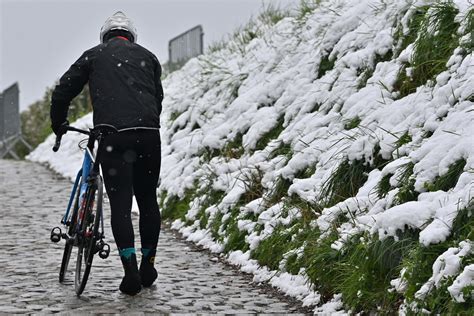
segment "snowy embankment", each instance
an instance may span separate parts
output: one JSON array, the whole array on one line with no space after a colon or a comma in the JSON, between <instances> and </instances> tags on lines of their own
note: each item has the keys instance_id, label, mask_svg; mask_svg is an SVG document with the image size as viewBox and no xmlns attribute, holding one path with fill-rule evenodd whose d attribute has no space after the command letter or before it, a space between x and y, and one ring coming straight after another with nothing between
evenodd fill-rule
<instances>
[{"instance_id":1,"label":"snowy embankment","mask_svg":"<svg viewBox=\"0 0 474 316\"><path fill-rule=\"evenodd\" d=\"M255 282L265 281L310 305L319 305L315 311L346 308L355 311L426 311L439 312L472 310L474 279L473 241L474 145L474 65L472 29L474 25L472 6L465 0L442 4L428 1L383 1L327 0L318 5L301 7L299 13L280 19L267 12L221 47L190 61L180 70L164 79L165 95L162 118L162 141L163 145L160 199L164 216L189 239L215 252L225 254L230 262L255 275ZM54 140L50 138L28 157L32 160L42 162L69 176L74 175L66 166L70 164L77 166L81 156L74 151L77 141L74 137L66 137L59 155L49 155ZM77 123L90 122L90 116Z\"/></svg>"}]
</instances>

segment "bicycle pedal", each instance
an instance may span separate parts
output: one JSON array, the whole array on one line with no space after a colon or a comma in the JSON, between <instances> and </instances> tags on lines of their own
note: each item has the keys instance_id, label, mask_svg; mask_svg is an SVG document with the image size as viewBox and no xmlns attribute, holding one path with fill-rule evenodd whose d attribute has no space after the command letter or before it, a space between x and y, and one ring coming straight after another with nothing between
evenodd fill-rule
<instances>
[{"instance_id":1,"label":"bicycle pedal","mask_svg":"<svg viewBox=\"0 0 474 316\"><path fill-rule=\"evenodd\" d=\"M101 259L105 259L109 256L110 252L110 247L107 243L103 243L102 248L99 252L99 256Z\"/></svg>"},{"instance_id":2,"label":"bicycle pedal","mask_svg":"<svg viewBox=\"0 0 474 316\"><path fill-rule=\"evenodd\" d=\"M60 228L58 227L54 227L51 231L50 240L55 243L57 243L61 240L62 232Z\"/></svg>"},{"instance_id":3,"label":"bicycle pedal","mask_svg":"<svg viewBox=\"0 0 474 316\"><path fill-rule=\"evenodd\" d=\"M93 253L97 253L103 249L105 243L104 243L102 239L101 239L97 241L94 249L96 251Z\"/></svg>"}]
</instances>

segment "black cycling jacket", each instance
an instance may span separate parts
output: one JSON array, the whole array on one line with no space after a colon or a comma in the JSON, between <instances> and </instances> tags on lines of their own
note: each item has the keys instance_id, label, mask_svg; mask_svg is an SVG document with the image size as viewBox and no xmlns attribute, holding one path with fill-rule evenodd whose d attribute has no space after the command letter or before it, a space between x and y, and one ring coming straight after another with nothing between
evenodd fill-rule
<instances>
[{"instance_id":1,"label":"black cycling jacket","mask_svg":"<svg viewBox=\"0 0 474 316\"><path fill-rule=\"evenodd\" d=\"M115 37L106 42L86 51L70 68L60 79L53 92L50 113L53 126L58 126L66 121L69 106L72 99L80 93L84 86L88 81L92 100L94 126L103 125L110 125L120 130L135 128L151 128L158 129L160 125L159 120L163 97L163 90L161 82L161 66L155 55L139 45L129 41L122 37Z\"/></svg>"}]
</instances>

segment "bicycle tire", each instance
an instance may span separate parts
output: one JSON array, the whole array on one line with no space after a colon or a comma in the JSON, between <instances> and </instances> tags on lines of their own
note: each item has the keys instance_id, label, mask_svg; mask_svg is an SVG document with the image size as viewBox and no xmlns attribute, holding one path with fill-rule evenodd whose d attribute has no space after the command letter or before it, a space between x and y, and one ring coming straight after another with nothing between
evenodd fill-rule
<instances>
[{"instance_id":1,"label":"bicycle tire","mask_svg":"<svg viewBox=\"0 0 474 316\"><path fill-rule=\"evenodd\" d=\"M100 223L102 211L103 193L103 182L101 177L99 174L86 191L85 212L81 229L81 239L78 244L78 254L76 262L75 283L75 291L78 296L82 294L87 283L91 268L94 255L97 251L96 244L100 237L99 232Z\"/></svg>"},{"instance_id":2,"label":"bicycle tire","mask_svg":"<svg viewBox=\"0 0 474 316\"><path fill-rule=\"evenodd\" d=\"M59 281L61 284L64 280L67 269L69 264L70 258L74 244L72 240L67 239L65 244L59 275ZM77 223L77 218L79 206L80 185L79 186L76 193L71 217L69 227L67 233L68 237L75 238L74 234L73 234L76 221Z\"/></svg>"}]
</instances>

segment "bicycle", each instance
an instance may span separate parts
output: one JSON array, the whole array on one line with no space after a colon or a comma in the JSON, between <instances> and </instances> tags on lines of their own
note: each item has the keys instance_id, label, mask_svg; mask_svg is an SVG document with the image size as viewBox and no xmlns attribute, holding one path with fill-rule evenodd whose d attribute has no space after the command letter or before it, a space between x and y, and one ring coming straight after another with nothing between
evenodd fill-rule
<instances>
[{"instance_id":1,"label":"bicycle","mask_svg":"<svg viewBox=\"0 0 474 316\"><path fill-rule=\"evenodd\" d=\"M62 239L66 240L59 275L60 284L64 281L73 248L77 247L78 251L76 260L75 275L75 292L79 297L84 291L90 272L94 255L98 253L100 258L105 259L109 256L110 246L104 242L104 228L102 207L103 201L103 181L99 167L100 163L101 143L105 136L116 131L109 128L92 129L88 131L68 126L65 130L78 132L89 136L86 147L80 147L84 142L79 142L79 147L85 151L82 167L77 173L66 211L60 222L65 226L65 234L60 227L54 227L51 231L50 241L57 243ZM56 152L60 148L62 135L58 135L52 151ZM94 147L96 140L99 148L94 156Z\"/></svg>"}]
</instances>

